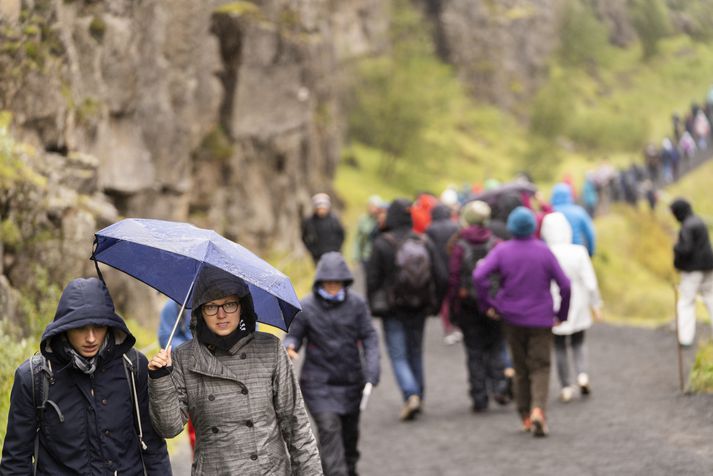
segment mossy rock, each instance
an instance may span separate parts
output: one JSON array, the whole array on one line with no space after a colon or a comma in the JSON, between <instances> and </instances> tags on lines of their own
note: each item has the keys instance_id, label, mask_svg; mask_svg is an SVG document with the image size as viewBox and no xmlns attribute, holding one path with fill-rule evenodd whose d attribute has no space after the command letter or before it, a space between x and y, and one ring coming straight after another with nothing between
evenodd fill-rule
<instances>
[{"instance_id":1,"label":"mossy rock","mask_svg":"<svg viewBox=\"0 0 713 476\"><path fill-rule=\"evenodd\" d=\"M89 34L98 42L100 43L102 42L107 29L106 22L99 16L94 16L88 27Z\"/></svg>"}]
</instances>

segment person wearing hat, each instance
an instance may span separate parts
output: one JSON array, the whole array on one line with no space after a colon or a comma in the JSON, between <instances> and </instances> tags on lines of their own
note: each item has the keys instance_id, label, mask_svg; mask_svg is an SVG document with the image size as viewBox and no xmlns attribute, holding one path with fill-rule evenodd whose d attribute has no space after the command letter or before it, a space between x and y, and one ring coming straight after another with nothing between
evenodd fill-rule
<instances>
[{"instance_id":1,"label":"person wearing hat","mask_svg":"<svg viewBox=\"0 0 713 476\"><path fill-rule=\"evenodd\" d=\"M534 436L545 436L548 432L545 416L549 384L553 324L567 320L570 300L570 282L553 254L545 243L535 238L536 219L532 211L522 206L514 209L508 217L507 228L514 239L498 244L476 267L473 276L480 308L489 318L502 319L515 370L515 400L525 431L533 431ZM561 299L559 309L555 311L551 287L552 281L557 285ZM491 295L491 280L498 281L498 289L495 295Z\"/></svg>"},{"instance_id":2,"label":"person wearing hat","mask_svg":"<svg viewBox=\"0 0 713 476\"><path fill-rule=\"evenodd\" d=\"M501 404L508 403L507 384L504 372L505 366L505 341L503 335L501 322L487 318L478 305L477 294L473 284L472 274L479 261L483 259L495 245L497 241L486 225L490 212L490 206L482 201L473 201L464 205L461 211L460 218L462 228L453 241L449 258L449 267L448 289L446 297L449 307L451 321L462 330L466 357L470 394L473 412L482 412L488 408L489 395L488 388L492 391L494 399Z\"/></svg>"},{"instance_id":3,"label":"person wearing hat","mask_svg":"<svg viewBox=\"0 0 713 476\"><path fill-rule=\"evenodd\" d=\"M0 475L101 475L116 474L137 476L142 475L171 475L171 468L165 441L153 430L149 417L149 398L147 384L147 357L133 349L135 339L120 316L116 314L112 299L103 281L96 278L79 278L71 281L64 289L59 301L54 319L46 328L41 338L40 354L28 359L17 369L11 394L7 428L0 463Z\"/></svg>"},{"instance_id":4,"label":"person wearing hat","mask_svg":"<svg viewBox=\"0 0 713 476\"><path fill-rule=\"evenodd\" d=\"M339 219L331 210L331 198L325 193L317 193L312 198L313 214L302 221L302 239L316 266L322 254L331 251L341 251L344 240L344 229Z\"/></svg>"},{"instance_id":5,"label":"person wearing hat","mask_svg":"<svg viewBox=\"0 0 713 476\"><path fill-rule=\"evenodd\" d=\"M217 268L206 265L197 279L191 301L193 338L176 349L163 349L149 362L150 415L156 432L166 437L173 437L180 433L190 417L197 434L192 475L251 474L294 475L322 475L319 454L292 365L279 339L273 335L255 331L257 318L249 289L243 280Z\"/></svg>"}]
</instances>

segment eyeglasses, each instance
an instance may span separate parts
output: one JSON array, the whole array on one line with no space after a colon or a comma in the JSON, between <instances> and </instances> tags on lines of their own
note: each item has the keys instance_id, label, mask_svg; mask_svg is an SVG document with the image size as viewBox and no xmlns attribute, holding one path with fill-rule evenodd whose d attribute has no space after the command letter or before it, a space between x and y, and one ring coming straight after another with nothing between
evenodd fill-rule
<instances>
[{"instance_id":1,"label":"eyeglasses","mask_svg":"<svg viewBox=\"0 0 713 476\"><path fill-rule=\"evenodd\" d=\"M221 305L211 304L203 304L202 309L203 313L207 316L213 316L217 314L219 308L222 308L225 313L228 314L234 313L238 310L239 306L239 302L233 301L227 302Z\"/></svg>"}]
</instances>

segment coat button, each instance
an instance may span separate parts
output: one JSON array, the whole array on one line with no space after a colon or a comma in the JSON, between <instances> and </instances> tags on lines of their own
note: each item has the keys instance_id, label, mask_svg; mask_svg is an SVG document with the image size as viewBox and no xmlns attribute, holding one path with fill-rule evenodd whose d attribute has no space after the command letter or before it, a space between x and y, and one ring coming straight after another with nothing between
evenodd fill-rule
<instances>
[{"instance_id":1,"label":"coat button","mask_svg":"<svg viewBox=\"0 0 713 476\"><path fill-rule=\"evenodd\" d=\"M215 426L211 428L211 431L214 433L218 433L219 431L218 427L215 427Z\"/></svg>"},{"instance_id":2,"label":"coat button","mask_svg":"<svg viewBox=\"0 0 713 476\"><path fill-rule=\"evenodd\" d=\"M108 460L105 462L109 465L112 465L113 463L113 461L109 459L110 460Z\"/></svg>"},{"instance_id":3,"label":"coat button","mask_svg":"<svg viewBox=\"0 0 713 476\"><path fill-rule=\"evenodd\" d=\"M247 420L246 422L246 426L250 428L253 427L253 422L251 420Z\"/></svg>"},{"instance_id":4,"label":"coat button","mask_svg":"<svg viewBox=\"0 0 713 476\"><path fill-rule=\"evenodd\" d=\"M248 392L247 388L243 388L241 392L243 395L247 395L248 393Z\"/></svg>"},{"instance_id":5,"label":"coat button","mask_svg":"<svg viewBox=\"0 0 713 476\"><path fill-rule=\"evenodd\" d=\"M208 397L208 400L213 401L215 400L215 396L212 394L211 393Z\"/></svg>"},{"instance_id":6,"label":"coat button","mask_svg":"<svg viewBox=\"0 0 713 476\"><path fill-rule=\"evenodd\" d=\"M257 454L252 454L250 457L250 459L254 461L258 459L258 458Z\"/></svg>"},{"instance_id":7,"label":"coat button","mask_svg":"<svg viewBox=\"0 0 713 476\"><path fill-rule=\"evenodd\" d=\"M240 358L244 360L244 359L248 358L247 357L246 353L241 353Z\"/></svg>"},{"instance_id":8,"label":"coat button","mask_svg":"<svg viewBox=\"0 0 713 476\"><path fill-rule=\"evenodd\" d=\"M104 433L106 436L110 436L110 432L108 429L104 431Z\"/></svg>"},{"instance_id":9,"label":"coat button","mask_svg":"<svg viewBox=\"0 0 713 476\"><path fill-rule=\"evenodd\" d=\"M102 399L101 401L102 405L107 405L108 402L107 399Z\"/></svg>"}]
</instances>

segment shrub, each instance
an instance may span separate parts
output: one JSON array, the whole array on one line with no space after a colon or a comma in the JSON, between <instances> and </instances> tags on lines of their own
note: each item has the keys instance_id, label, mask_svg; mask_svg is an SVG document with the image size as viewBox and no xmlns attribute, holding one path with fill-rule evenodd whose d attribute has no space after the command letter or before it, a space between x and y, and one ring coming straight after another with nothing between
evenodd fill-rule
<instances>
[{"instance_id":1,"label":"shrub","mask_svg":"<svg viewBox=\"0 0 713 476\"><path fill-rule=\"evenodd\" d=\"M589 5L584 5L578 0L566 2L562 15L560 27L560 45L559 54L565 64L569 66L575 66L592 65L598 63L608 45L608 37L606 27L595 17L594 13Z\"/></svg>"},{"instance_id":2,"label":"shrub","mask_svg":"<svg viewBox=\"0 0 713 476\"><path fill-rule=\"evenodd\" d=\"M654 56L658 51L658 44L660 40L668 35L670 31L670 27L667 8L663 0L635 0L631 3L630 10L633 25L636 30L642 46L643 59L648 59Z\"/></svg>"}]
</instances>

